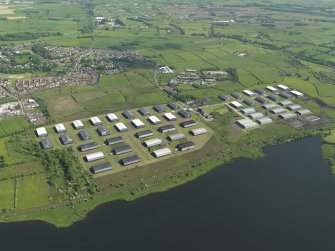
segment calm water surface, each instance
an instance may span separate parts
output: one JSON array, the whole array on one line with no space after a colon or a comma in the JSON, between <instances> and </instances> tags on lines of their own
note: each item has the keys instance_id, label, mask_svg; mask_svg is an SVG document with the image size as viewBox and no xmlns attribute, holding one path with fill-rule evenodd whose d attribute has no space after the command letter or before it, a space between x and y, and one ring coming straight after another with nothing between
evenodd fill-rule
<instances>
[{"instance_id":1,"label":"calm water surface","mask_svg":"<svg viewBox=\"0 0 335 251\"><path fill-rule=\"evenodd\" d=\"M99 250L149 250L159 251L164 250L210 250L245 251L249 250L266 251L308 251L335 251L335 177L331 175L329 168L323 161L320 150L321 143L319 138L313 137L281 146L266 148L266 157L255 160L240 159L216 169L192 182L164 193L154 194L132 202L113 202L101 206L91 213L87 219L64 229L58 229L48 224L40 222L31 222L0 224L0 250L88 250L92 251Z\"/></svg>"}]
</instances>

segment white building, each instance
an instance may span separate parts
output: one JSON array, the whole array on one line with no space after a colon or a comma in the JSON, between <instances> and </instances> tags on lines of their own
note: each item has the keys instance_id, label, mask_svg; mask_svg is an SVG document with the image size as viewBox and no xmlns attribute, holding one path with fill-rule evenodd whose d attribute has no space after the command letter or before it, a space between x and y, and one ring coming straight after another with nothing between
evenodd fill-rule
<instances>
[{"instance_id":1,"label":"white building","mask_svg":"<svg viewBox=\"0 0 335 251\"><path fill-rule=\"evenodd\" d=\"M231 106L237 109L239 109L243 107L243 105L236 101L232 101L230 104Z\"/></svg>"},{"instance_id":2,"label":"white building","mask_svg":"<svg viewBox=\"0 0 335 251\"><path fill-rule=\"evenodd\" d=\"M84 125L81 120L76 120L72 122L73 127L77 130L85 128L84 127Z\"/></svg>"},{"instance_id":3,"label":"white building","mask_svg":"<svg viewBox=\"0 0 335 251\"><path fill-rule=\"evenodd\" d=\"M164 148L157 150L153 152L154 157L158 158L161 157L166 156L172 154L172 151L168 148Z\"/></svg>"},{"instance_id":4,"label":"white building","mask_svg":"<svg viewBox=\"0 0 335 251\"><path fill-rule=\"evenodd\" d=\"M271 86L267 86L266 89L271 92L276 92L277 90L277 89Z\"/></svg>"},{"instance_id":5,"label":"white building","mask_svg":"<svg viewBox=\"0 0 335 251\"><path fill-rule=\"evenodd\" d=\"M46 130L45 127L41 127L36 129L36 133L38 137L44 137L48 135Z\"/></svg>"},{"instance_id":6,"label":"white building","mask_svg":"<svg viewBox=\"0 0 335 251\"><path fill-rule=\"evenodd\" d=\"M143 128L145 126L143 122L139 119L136 119L132 120L132 125L136 128Z\"/></svg>"},{"instance_id":7,"label":"white building","mask_svg":"<svg viewBox=\"0 0 335 251\"><path fill-rule=\"evenodd\" d=\"M113 113L109 113L111 114L107 114L107 116L106 116L109 121L111 122L115 122L119 120L117 116Z\"/></svg>"},{"instance_id":8,"label":"white building","mask_svg":"<svg viewBox=\"0 0 335 251\"><path fill-rule=\"evenodd\" d=\"M289 87L286 86L282 84L277 85L278 88L282 90L289 90Z\"/></svg>"},{"instance_id":9,"label":"white building","mask_svg":"<svg viewBox=\"0 0 335 251\"><path fill-rule=\"evenodd\" d=\"M60 123L55 125L55 129L57 133L62 133L66 132L66 128L65 128L64 124Z\"/></svg>"},{"instance_id":10,"label":"white building","mask_svg":"<svg viewBox=\"0 0 335 251\"><path fill-rule=\"evenodd\" d=\"M101 152L97 152L89 154L86 155L85 158L87 162L91 162L97 160L103 159L105 157L103 152L99 151Z\"/></svg>"},{"instance_id":11,"label":"white building","mask_svg":"<svg viewBox=\"0 0 335 251\"><path fill-rule=\"evenodd\" d=\"M161 121L160 119L159 119L155 116L150 116L148 119L148 120L151 124L156 125L162 122Z\"/></svg>"},{"instance_id":12,"label":"white building","mask_svg":"<svg viewBox=\"0 0 335 251\"><path fill-rule=\"evenodd\" d=\"M249 90L244 90L243 93L248 96L251 97L255 96L257 94Z\"/></svg>"},{"instance_id":13,"label":"white building","mask_svg":"<svg viewBox=\"0 0 335 251\"><path fill-rule=\"evenodd\" d=\"M125 125L124 123L120 122L121 123L117 123L116 122L115 127L119 132L123 132L128 130L128 129Z\"/></svg>"},{"instance_id":14,"label":"white building","mask_svg":"<svg viewBox=\"0 0 335 251\"><path fill-rule=\"evenodd\" d=\"M145 140L143 144L147 147L150 148L148 147L158 146L156 145L161 145L163 140L160 138L154 138L156 139L151 139L146 141Z\"/></svg>"},{"instance_id":15,"label":"white building","mask_svg":"<svg viewBox=\"0 0 335 251\"><path fill-rule=\"evenodd\" d=\"M93 125L101 125L102 124L101 120L97 117L92 117L91 116L90 121L92 124Z\"/></svg>"},{"instance_id":16,"label":"white building","mask_svg":"<svg viewBox=\"0 0 335 251\"><path fill-rule=\"evenodd\" d=\"M165 113L164 116L168 121L175 121L177 119L176 116L175 116L171 113Z\"/></svg>"},{"instance_id":17,"label":"white building","mask_svg":"<svg viewBox=\"0 0 335 251\"><path fill-rule=\"evenodd\" d=\"M294 95L296 97L303 97L304 95L304 94L298 91L294 90L293 89L290 93Z\"/></svg>"},{"instance_id":18,"label":"white building","mask_svg":"<svg viewBox=\"0 0 335 251\"><path fill-rule=\"evenodd\" d=\"M205 128L197 128L190 131L190 133L194 136L202 135L203 134L207 133L207 129Z\"/></svg>"}]
</instances>

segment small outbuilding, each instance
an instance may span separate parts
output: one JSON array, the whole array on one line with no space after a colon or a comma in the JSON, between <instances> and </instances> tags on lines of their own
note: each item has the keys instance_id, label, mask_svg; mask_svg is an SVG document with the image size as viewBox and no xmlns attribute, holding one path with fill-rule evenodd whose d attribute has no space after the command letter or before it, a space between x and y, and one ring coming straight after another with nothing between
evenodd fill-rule
<instances>
[{"instance_id":1,"label":"small outbuilding","mask_svg":"<svg viewBox=\"0 0 335 251\"><path fill-rule=\"evenodd\" d=\"M276 102L280 101L280 98L277 96L270 94L272 95L269 95L266 97L272 101L275 101Z\"/></svg>"},{"instance_id":2,"label":"small outbuilding","mask_svg":"<svg viewBox=\"0 0 335 251\"><path fill-rule=\"evenodd\" d=\"M177 120L176 116L175 116L171 113L165 113L164 115L165 119L169 121L173 121Z\"/></svg>"},{"instance_id":3,"label":"small outbuilding","mask_svg":"<svg viewBox=\"0 0 335 251\"><path fill-rule=\"evenodd\" d=\"M121 114L127 119L134 119L135 118L134 114L130 111L125 111Z\"/></svg>"},{"instance_id":4,"label":"small outbuilding","mask_svg":"<svg viewBox=\"0 0 335 251\"><path fill-rule=\"evenodd\" d=\"M163 106L159 105L154 105L153 108L156 112L161 113L165 112L165 108Z\"/></svg>"},{"instance_id":5,"label":"small outbuilding","mask_svg":"<svg viewBox=\"0 0 335 251\"><path fill-rule=\"evenodd\" d=\"M256 122L261 125L269 124L273 122L271 118L267 117L262 117L264 118L257 119Z\"/></svg>"},{"instance_id":6,"label":"small outbuilding","mask_svg":"<svg viewBox=\"0 0 335 251\"><path fill-rule=\"evenodd\" d=\"M113 113L109 113L111 114L107 114L106 117L107 118L109 122L115 122L119 121L119 118Z\"/></svg>"},{"instance_id":7,"label":"small outbuilding","mask_svg":"<svg viewBox=\"0 0 335 251\"><path fill-rule=\"evenodd\" d=\"M278 104L282 106L286 106L294 104L293 103L293 102L289 100L285 100L278 103Z\"/></svg>"},{"instance_id":8,"label":"small outbuilding","mask_svg":"<svg viewBox=\"0 0 335 251\"><path fill-rule=\"evenodd\" d=\"M265 90L261 88L257 88L256 87L255 92L261 95L265 94Z\"/></svg>"},{"instance_id":9,"label":"small outbuilding","mask_svg":"<svg viewBox=\"0 0 335 251\"><path fill-rule=\"evenodd\" d=\"M245 108L247 109L242 109L241 112L246 115L251 114L256 112L255 108Z\"/></svg>"},{"instance_id":10,"label":"small outbuilding","mask_svg":"<svg viewBox=\"0 0 335 251\"><path fill-rule=\"evenodd\" d=\"M312 113L310 110L306 109L302 109L295 112L300 116L307 115Z\"/></svg>"},{"instance_id":11,"label":"small outbuilding","mask_svg":"<svg viewBox=\"0 0 335 251\"><path fill-rule=\"evenodd\" d=\"M278 104L270 103L269 104L265 104L261 107L268 110L273 109L279 107L279 105Z\"/></svg>"},{"instance_id":12,"label":"small outbuilding","mask_svg":"<svg viewBox=\"0 0 335 251\"><path fill-rule=\"evenodd\" d=\"M287 109L293 111L294 111L302 109L303 108L299 105L294 104L287 106Z\"/></svg>"},{"instance_id":13,"label":"small outbuilding","mask_svg":"<svg viewBox=\"0 0 335 251\"><path fill-rule=\"evenodd\" d=\"M48 134L45 128L46 127L39 127L41 128L37 128L36 131L37 136L41 138L42 137L46 137Z\"/></svg>"},{"instance_id":14,"label":"small outbuilding","mask_svg":"<svg viewBox=\"0 0 335 251\"><path fill-rule=\"evenodd\" d=\"M250 100L246 100L248 99L244 100L243 99L243 103L245 103L247 105L252 107L256 105L256 103L254 101Z\"/></svg>"},{"instance_id":15,"label":"small outbuilding","mask_svg":"<svg viewBox=\"0 0 335 251\"><path fill-rule=\"evenodd\" d=\"M286 92L283 92L278 95L284 98L287 99L293 98L292 97L292 95Z\"/></svg>"},{"instance_id":16,"label":"small outbuilding","mask_svg":"<svg viewBox=\"0 0 335 251\"><path fill-rule=\"evenodd\" d=\"M156 139L151 139L143 142L144 146L148 148L159 145L161 145L163 141L161 138L154 138Z\"/></svg>"},{"instance_id":17,"label":"small outbuilding","mask_svg":"<svg viewBox=\"0 0 335 251\"><path fill-rule=\"evenodd\" d=\"M97 129L98 134L101 136L106 136L110 135L110 132L108 128L107 130L107 128L103 126L99 126Z\"/></svg>"},{"instance_id":18,"label":"small outbuilding","mask_svg":"<svg viewBox=\"0 0 335 251\"><path fill-rule=\"evenodd\" d=\"M285 120L285 119L289 119L297 116L296 115L296 114L289 112L283 112L285 113L281 113L278 117Z\"/></svg>"},{"instance_id":19,"label":"small outbuilding","mask_svg":"<svg viewBox=\"0 0 335 251\"><path fill-rule=\"evenodd\" d=\"M256 112L256 113L249 114L248 117L252 119L258 119L263 117L265 116L261 113L260 112Z\"/></svg>"},{"instance_id":20,"label":"small outbuilding","mask_svg":"<svg viewBox=\"0 0 335 251\"><path fill-rule=\"evenodd\" d=\"M186 118L191 118L192 117L191 113L190 113L185 110L180 110L178 113L181 117Z\"/></svg>"},{"instance_id":21,"label":"small outbuilding","mask_svg":"<svg viewBox=\"0 0 335 251\"><path fill-rule=\"evenodd\" d=\"M266 104L268 101L265 99L261 97L257 97L255 100L260 103L262 104Z\"/></svg>"},{"instance_id":22,"label":"small outbuilding","mask_svg":"<svg viewBox=\"0 0 335 251\"><path fill-rule=\"evenodd\" d=\"M231 106L236 109L240 109L243 108L243 105L236 101L232 101L230 104L230 106Z\"/></svg>"},{"instance_id":23,"label":"small outbuilding","mask_svg":"<svg viewBox=\"0 0 335 251\"><path fill-rule=\"evenodd\" d=\"M230 97L222 94L222 96L221 94L218 98L223 101L226 102L230 100Z\"/></svg>"},{"instance_id":24,"label":"small outbuilding","mask_svg":"<svg viewBox=\"0 0 335 251\"><path fill-rule=\"evenodd\" d=\"M102 121L97 117L91 117L90 120L91 124L95 126L102 125Z\"/></svg>"},{"instance_id":25,"label":"small outbuilding","mask_svg":"<svg viewBox=\"0 0 335 251\"><path fill-rule=\"evenodd\" d=\"M176 141L181 140L186 138L185 134L181 133L178 133L174 134L168 135L168 140L172 141Z\"/></svg>"},{"instance_id":26,"label":"small outbuilding","mask_svg":"<svg viewBox=\"0 0 335 251\"><path fill-rule=\"evenodd\" d=\"M304 94L298 91L294 90L293 89L290 93L294 95L296 97L303 97L304 95Z\"/></svg>"},{"instance_id":27,"label":"small outbuilding","mask_svg":"<svg viewBox=\"0 0 335 251\"><path fill-rule=\"evenodd\" d=\"M271 92L275 92L279 90L271 86L267 86L266 89L267 90Z\"/></svg>"},{"instance_id":28,"label":"small outbuilding","mask_svg":"<svg viewBox=\"0 0 335 251\"><path fill-rule=\"evenodd\" d=\"M236 121L236 124L243 128L244 129L250 129L254 128L258 126L259 125L248 118L244 119L241 119Z\"/></svg>"},{"instance_id":29,"label":"small outbuilding","mask_svg":"<svg viewBox=\"0 0 335 251\"><path fill-rule=\"evenodd\" d=\"M191 127L197 125L197 122L194 120L187 120L189 121L185 121L181 123L180 124L181 127L186 128Z\"/></svg>"},{"instance_id":30,"label":"small outbuilding","mask_svg":"<svg viewBox=\"0 0 335 251\"><path fill-rule=\"evenodd\" d=\"M178 110L180 107L180 106L173 102L169 102L167 105L170 109L174 110Z\"/></svg>"},{"instance_id":31,"label":"small outbuilding","mask_svg":"<svg viewBox=\"0 0 335 251\"><path fill-rule=\"evenodd\" d=\"M131 123L136 129L143 128L145 127L144 123L139 119L134 119L134 121L133 119Z\"/></svg>"},{"instance_id":32,"label":"small outbuilding","mask_svg":"<svg viewBox=\"0 0 335 251\"><path fill-rule=\"evenodd\" d=\"M252 97L256 96L256 93L253 92L249 90L244 90L243 93L244 94L247 96Z\"/></svg>"},{"instance_id":33,"label":"small outbuilding","mask_svg":"<svg viewBox=\"0 0 335 251\"><path fill-rule=\"evenodd\" d=\"M237 99L242 99L242 95L240 93L234 92L230 94L232 95L231 96Z\"/></svg>"},{"instance_id":34,"label":"small outbuilding","mask_svg":"<svg viewBox=\"0 0 335 251\"><path fill-rule=\"evenodd\" d=\"M149 116L150 114L150 112L144 107L138 109L138 113L139 113L143 116Z\"/></svg>"},{"instance_id":35,"label":"small outbuilding","mask_svg":"<svg viewBox=\"0 0 335 251\"><path fill-rule=\"evenodd\" d=\"M100 152L90 153L92 154L88 154L83 158L88 162L90 162L102 159L106 156L104 154L101 150Z\"/></svg>"},{"instance_id":36,"label":"small outbuilding","mask_svg":"<svg viewBox=\"0 0 335 251\"><path fill-rule=\"evenodd\" d=\"M190 131L190 133L194 136L196 136L204 134L208 132L209 131L205 128L197 128Z\"/></svg>"},{"instance_id":37,"label":"small outbuilding","mask_svg":"<svg viewBox=\"0 0 335 251\"><path fill-rule=\"evenodd\" d=\"M157 150L153 151L153 153L152 153L155 158L158 158L172 154L172 151L168 148L164 148Z\"/></svg>"},{"instance_id":38,"label":"small outbuilding","mask_svg":"<svg viewBox=\"0 0 335 251\"><path fill-rule=\"evenodd\" d=\"M174 125L170 124L169 125L165 125L158 128L158 131L162 133L170 132L176 130L176 127Z\"/></svg>"},{"instance_id":39,"label":"small outbuilding","mask_svg":"<svg viewBox=\"0 0 335 251\"><path fill-rule=\"evenodd\" d=\"M282 84L278 84L277 87L282 90L286 91L290 89L290 88Z\"/></svg>"},{"instance_id":40,"label":"small outbuilding","mask_svg":"<svg viewBox=\"0 0 335 251\"><path fill-rule=\"evenodd\" d=\"M274 114L280 114L285 112L286 110L282 108L273 108L275 109L271 109L270 112Z\"/></svg>"}]
</instances>

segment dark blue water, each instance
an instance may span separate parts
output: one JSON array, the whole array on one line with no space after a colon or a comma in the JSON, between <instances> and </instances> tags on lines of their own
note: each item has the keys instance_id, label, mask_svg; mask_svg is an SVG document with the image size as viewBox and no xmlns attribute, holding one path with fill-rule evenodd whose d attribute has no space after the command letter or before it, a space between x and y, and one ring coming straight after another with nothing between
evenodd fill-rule
<instances>
[{"instance_id":1,"label":"dark blue water","mask_svg":"<svg viewBox=\"0 0 335 251\"><path fill-rule=\"evenodd\" d=\"M313 137L288 144L265 149L266 157L256 160L240 159L216 169L194 181L166 192L150 195L132 202L112 202L99 207L85 220L62 230L41 222L31 222L0 224L0 250L116 250L120 251L133 250L159 251L164 250L207 250L242 251L250 250L265 251L322 251L335 250L335 177L331 175L329 168L322 159L320 150L321 143L319 138Z\"/></svg>"}]
</instances>

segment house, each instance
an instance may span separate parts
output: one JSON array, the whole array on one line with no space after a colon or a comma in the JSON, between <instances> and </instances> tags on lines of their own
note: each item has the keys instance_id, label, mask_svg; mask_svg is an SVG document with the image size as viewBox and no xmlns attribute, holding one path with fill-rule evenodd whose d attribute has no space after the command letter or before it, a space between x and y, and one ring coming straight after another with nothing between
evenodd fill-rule
<instances>
[{"instance_id":1,"label":"house","mask_svg":"<svg viewBox=\"0 0 335 251\"><path fill-rule=\"evenodd\" d=\"M44 149L48 149L53 148L53 144L49 138L45 138L43 139L42 139L40 143L42 148Z\"/></svg>"},{"instance_id":2,"label":"house","mask_svg":"<svg viewBox=\"0 0 335 251\"><path fill-rule=\"evenodd\" d=\"M91 124L95 126L101 125L102 124L101 120L97 117L91 117L90 120Z\"/></svg>"},{"instance_id":3,"label":"house","mask_svg":"<svg viewBox=\"0 0 335 251\"><path fill-rule=\"evenodd\" d=\"M153 108L156 112L161 113L165 112L165 111L164 107L163 107L159 105L154 105Z\"/></svg>"},{"instance_id":4,"label":"house","mask_svg":"<svg viewBox=\"0 0 335 251\"><path fill-rule=\"evenodd\" d=\"M131 124L137 129L142 128L144 128L145 125L144 124L141 120L137 119L133 119L135 120L132 120Z\"/></svg>"},{"instance_id":5,"label":"house","mask_svg":"<svg viewBox=\"0 0 335 251\"><path fill-rule=\"evenodd\" d=\"M148 120L151 124L156 125L161 123L161 120L159 119L155 116L150 116L148 119Z\"/></svg>"},{"instance_id":6,"label":"house","mask_svg":"<svg viewBox=\"0 0 335 251\"><path fill-rule=\"evenodd\" d=\"M127 153L132 151L132 148L130 146L127 145L123 146L117 147L113 149L113 153L116 155L119 155Z\"/></svg>"},{"instance_id":7,"label":"house","mask_svg":"<svg viewBox=\"0 0 335 251\"><path fill-rule=\"evenodd\" d=\"M143 116L149 116L150 114L150 112L145 108L143 107L138 109L138 113L139 113Z\"/></svg>"},{"instance_id":8,"label":"house","mask_svg":"<svg viewBox=\"0 0 335 251\"><path fill-rule=\"evenodd\" d=\"M177 110L181 107L175 103L171 102L166 105L173 110Z\"/></svg>"},{"instance_id":9,"label":"house","mask_svg":"<svg viewBox=\"0 0 335 251\"><path fill-rule=\"evenodd\" d=\"M192 141L188 141L184 143L178 145L177 148L180 151L184 151L194 149L196 148L196 146Z\"/></svg>"},{"instance_id":10,"label":"house","mask_svg":"<svg viewBox=\"0 0 335 251\"><path fill-rule=\"evenodd\" d=\"M64 134L59 137L60 142L64 145L68 145L73 143L73 142L72 138L68 135L66 134Z\"/></svg>"},{"instance_id":11,"label":"house","mask_svg":"<svg viewBox=\"0 0 335 251\"><path fill-rule=\"evenodd\" d=\"M161 145L163 141L161 138L154 138L156 139L152 139L145 141L143 142L145 143L143 143L145 147L149 148L154 146Z\"/></svg>"},{"instance_id":12,"label":"house","mask_svg":"<svg viewBox=\"0 0 335 251\"><path fill-rule=\"evenodd\" d=\"M59 133L65 133L66 132L66 128L65 128L64 124L58 123L60 124L56 124L55 127L54 126L56 132Z\"/></svg>"},{"instance_id":13,"label":"house","mask_svg":"<svg viewBox=\"0 0 335 251\"><path fill-rule=\"evenodd\" d=\"M207 133L207 129L205 128L196 128L198 129L194 129L189 132L194 136L202 135L203 134Z\"/></svg>"},{"instance_id":14,"label":"house","mask_svg":"<svg viewBox=\"0 0 335 251\"><path fill-rule=\"evenodd\" d=\"M153 153L152 153L155 158L158 158L172 154L172 151L168 148L164 148L157 150L153 151Z\"/></svg>"},{"instance_id":15,"label":"house","mask_svg":"<svg viewBox=\"0 0 335 251\"><path fill-rule=\"evenodd\" d=\"M92 154L88 154L83 158L88 162L90 162L102 159L105 157L103 152L99 151L101 152L90 153Z\"/></svg>"},{"instance_id":16,"label":"house","mask_svg":"<svg viewBox=\"0 0 335 251\"><path fill-rule=\"evenodd\" d=\"M124 140L121 136L118 136L114 137L106 139L106 145L112 145L124 142Z\"/></svg>"},{"instance_id":17,"label":"house","mask_svg":"<svg viewBox=\"0 0 335 251\"><path fill-rule=\"evenodd\" d=\"M129 111L125 111L121 114L127 119L134 119L135 117L133 113Z\"/></svg>"},{"instance_id":18,"label":"house","mask_svg":"<svg viewBox=\"0 0 335 251\"><path fill-rule=\"evenodd\" d=\"M95 142L91 142L89 143L83 144L78 146L78 150L82 152L93 150L98 148L97 144Z\"/></svg>"},{"instance_id":19,"label":"house","mask_svg":"<svg viewBox=\"0 0 335 251\"><path fill-rule=\"evenodd\" d=\"M121 123L116 123L114 127L120 132L124 132L128 130L128 129L125 125L124 123L120 122Z\"/></svg>"},{"instance_id":20,"label":"house","mask_svg":"<svg viewBox=\"0 0 335 251\"><path fill-rule=\"evenodd\" d=\"M91 135L85 130L81 130L78 134L81 140L87 140L92 139Z\"/></svg>"},{"instance_id":21,"label":"house","mask_svg":"<svg viewBox=\"0 0 335 251\"><path fill-rule=\"evenodd\" d=\"M76 120L72 122L72 126L73 124L74 129L79 130L83 129L84 127L84 125L81 120Z\"/></svg>"},{"instance_id":22,"label":"house","mask_svg":"<svg viewBox=\"0 0 335 251\"><path fill-rule=\"evenodd\" d=\"M191 118L192 116L190 113L185 110L181 110L177 113L182 117L185 118Z\"/></svg>"},{"instance_id":23,"label":"house","mask_svg":"<svg viewBox=\"0 0 335 251\"><path fill-rule=\"evenodd\" d=\"M113 113L109 113L111 114L107 114L106 119L107 117L108 121L113 122L117 122L119 120L117 116Z\"/></svg>"},{"instance_id":24,"label":"house","mask_svg":"<svg viewBox=\"0 0 335 251\"><path fill-rule=\"evenodd\" d=\"M153 135L152 131L150 130L145 130L143 131L138 132L134 135L138 138L143 138L148 137Z\"/></svg>"},{"instance_id":25,"label":"house","mask_svg":"<svg viewBox=\"0 0 335 251\"><path fill-rule=\"evenodd\" d=\"M91 169L92 173L96 174L99 173L107 171L112 170L112 165L110 163L106 162L104 163L103 163L96 165L92 166Z\"/></svg>"},{"instance_id":26,"label":"house","mask_svg":"<svg viewBox=\"0 0 335 251\"><path fill-rule=\"evenodd\" d=\"M176 127L174 125L170 124L168 125L162 126L158 128L158 131L162 133L170 132L176 130Z\"/></svg>"},{"instance_id":27,"label":"house","mask_svg":"<svg viewBox=\"0 0 335 251\"><path fill-rule=\"evenodd\" d=\"M177 120L176 116L175 116L171 113L165 113L164 115L165 119L169 121L173 121Z\"/></svg>"},{"instance_id":28,"label":"house","mask_svg":"<svg viewBox=\"0 0 335 251\"><path fill-rule=\"evenodd\" d=\"M178 133L174 134L168 135L168 140L173 141L177 141L183 139L187 138L186 137L184 134L180 133Z\"/></svg>"},{"instance_id":29,"label":"house","mask_svg":"<svg viewBox=\"0 0 335 251\"><path fill-rule=\"evenodd\" d=\"M99 126L97 129L98 134L101 136L105 136L110 135L110 133L109 129L108 129L103 126Z\"/></svg>"},{"instance_id":30,"label":"house","mask_svg":"<svg viewBox=\"0 0 335 251\"><path fill-rule=\"evenodd\" d=\"M121 165L125 166L133 164L140 162L140 158L136 155L135 155L133 156L132 156L124 158L121 159L120 162Z\"/></svg>"},{"instance_id":31,"label":"house","mask_svg":"<svg viewBox=\"0 0 335 251\"><path fill-rule=\"evenodd\" d=\"M42 137L46 137L48 135L46 130L45 127L39 127L41 128L37 128L36 131L37 136L41 138Z\"/></svg>"},{"instance_id":32,"label":"house","mask_svg":"<svg viewBox=\"0 0 335 251\"><path fill-rule=\"evenodd\" d=\"M188 120L190 121L185 121L181 123L180 124L181 127L186 128L191 127L197 125L197 122L194 120Z\"/></svg>"}]
</instances>

